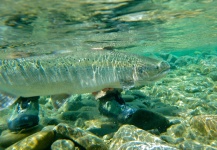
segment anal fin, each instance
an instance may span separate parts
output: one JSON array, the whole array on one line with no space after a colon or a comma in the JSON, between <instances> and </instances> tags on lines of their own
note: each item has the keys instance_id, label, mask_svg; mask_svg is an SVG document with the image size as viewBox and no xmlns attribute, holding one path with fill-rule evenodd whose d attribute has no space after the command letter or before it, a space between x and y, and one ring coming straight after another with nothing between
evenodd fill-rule
<instances>
[{"instance_id":1,"label":"anal fin","mask_svg":"<svg viewBox=\"0 0 217 150\"><path fill-rule=\"evenodd\" d=\"M10 94L4 93L0 93L0 110L4 109L12 105L18 98L18 96L15 96Z\"/></svg>"}]
</instances>

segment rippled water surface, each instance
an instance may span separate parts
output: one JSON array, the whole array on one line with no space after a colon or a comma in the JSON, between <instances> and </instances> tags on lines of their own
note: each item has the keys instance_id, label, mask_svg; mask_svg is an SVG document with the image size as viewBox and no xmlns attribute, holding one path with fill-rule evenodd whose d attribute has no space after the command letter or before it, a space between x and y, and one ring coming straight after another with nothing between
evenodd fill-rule
<instances>
[{"instance_id":1,"label":"rippled water surface","mask_svg":"<svg viewBox=\"0 0 217 150\"><path fill-rule=\"evenodd\" d=\"M191 51L212 50L216 49L217 33L217 1L211 0L189 0L185 1L179 0L146 0L142 1L124 0L107 0L103 1L99 0L94 1L88 0L77 1L73 0L60 1L60 0L53 1L47 0L41 1L21 0L17 1L11 0L2 0L0 7L0 44L1 56L12 51L25 51L39 53L66 49L69 50L80 50L94 48L100 48L115 49L123 51L130 51L136 53L169 52L174 51L178 52L187 50L189 54Z\"/></svg>"}]
</instances>

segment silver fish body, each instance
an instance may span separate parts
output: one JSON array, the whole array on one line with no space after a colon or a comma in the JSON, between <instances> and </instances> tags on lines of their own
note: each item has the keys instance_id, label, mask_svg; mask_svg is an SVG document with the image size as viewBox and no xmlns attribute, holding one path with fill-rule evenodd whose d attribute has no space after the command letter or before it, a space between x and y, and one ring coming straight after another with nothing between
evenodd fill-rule
<instances>
[{"instance_id":1,"label":"silver fish body","mask_svg":"<svg viewBox=\"0 0 217 150\"><path fill-rule=\"evenodd\" d=\"M166 62L146 57L139 56L132 54L110 51L85 51L79 52L79 51L39 56L0 60L0 91L6 98L0 99L0 107L3 107L7 106L4 101L7 101L7 94L14 98L22 96L27 97L60 94L64 93L71 94L78 94L94 92L107 88L117 88L130 87L144 85L146 82L155 80L161 77L169 70L170 66Z\"/></svg>"}]
</instances>

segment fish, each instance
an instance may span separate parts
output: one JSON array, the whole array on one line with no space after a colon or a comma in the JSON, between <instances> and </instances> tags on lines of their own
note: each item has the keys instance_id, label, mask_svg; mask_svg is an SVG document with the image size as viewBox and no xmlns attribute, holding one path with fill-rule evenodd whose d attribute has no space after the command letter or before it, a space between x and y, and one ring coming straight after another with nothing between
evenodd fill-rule
<instances>
[{"instance_id":1,"label":"fish","mask_svg":"<svg viewBox=\"0 0 217 150\"><path fill-rule=\"evenodd\" d=\"M64 94L79 94L96 92L108 88L115 88L130 89L130 88L144 85L149 82L154 81L164 76L170 69L170 65L165 61L129 53L124 52L101 50L94 50L90 51L85 50L83 51L69 51L36 56L29 56L18 58L14 58L0 59L0 110L8 107L14 103L19 97L25 97L42 96Z\"/></svg>"}]
</instances>

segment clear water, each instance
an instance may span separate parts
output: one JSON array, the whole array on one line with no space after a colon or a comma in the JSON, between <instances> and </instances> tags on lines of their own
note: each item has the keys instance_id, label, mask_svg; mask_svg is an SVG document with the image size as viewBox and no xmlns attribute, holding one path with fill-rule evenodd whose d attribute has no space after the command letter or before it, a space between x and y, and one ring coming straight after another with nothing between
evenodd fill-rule
<instances>
[{"instance_id":1,"label":"clear water","mask_svg":"<svg viewBox=\"0 0 217 150\"><path fill-rule=\"evenodd\" d=\"M159 98L166 103L184 110L181 116L184 122L190 117L201 114L206 115L212 114L216 115L217 102L217 83L206 77L210 70L217 73L216 69L217 43L217 0L54 0L39 0L35 1L31 0L0 0L0 59L21 57L32 55L39 55L64 50L70 51L79 50L79 51L93 49L113 49L119 51L124 51L141 55L158 55L163 53L167 53L179 56L189 55L196 57L200 54L205 53L216 57L212 59L200 60L197 65L194 64L187 68L180 68L172 70L168 77L164 81L165 85L160 83L153 86L141 88L146 95ZM191 93L194 89L199 90L200 86L206 90L201 92ZM204 144L200 138L197 142ZM187 91L187 95L183 95L183 91ZM217 147L216 140L213 145ZM206 144L210 143L206 141ZM193 115L187 116L189 114Z\"/></svg>"}]
</instances>

